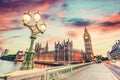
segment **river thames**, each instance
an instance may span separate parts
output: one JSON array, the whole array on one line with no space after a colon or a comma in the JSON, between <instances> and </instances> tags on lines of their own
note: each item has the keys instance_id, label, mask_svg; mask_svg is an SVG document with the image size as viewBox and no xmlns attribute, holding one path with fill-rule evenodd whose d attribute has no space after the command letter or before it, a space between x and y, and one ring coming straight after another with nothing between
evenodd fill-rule
<instances>
[{"instance_id":1,"label":"river thames","mask_svg":"<svg viewBox=\"0 0 120 80\"><path fill-rule=\"evenodd\" d=\"M0 74L7 73L12 71L19 70L20 66L20 64L18 65L15 64L15 62L2 60L0 58Z\"/></svg>"},{"instance_id":2,"label":"river thames","mask_svg":"<svg viewBox=\"0 0 120 80\"><path fill-rule=\"evenodd\" d=\"M16 62L16 63L11 61L1 60L0 58L0 74L7 73L12 71L19 70L21 65L21 62ZM54 67L54 66L43 64L34 64L34 68L39 68L40 69L47 68Z\"/></svg>"}]
</instances>

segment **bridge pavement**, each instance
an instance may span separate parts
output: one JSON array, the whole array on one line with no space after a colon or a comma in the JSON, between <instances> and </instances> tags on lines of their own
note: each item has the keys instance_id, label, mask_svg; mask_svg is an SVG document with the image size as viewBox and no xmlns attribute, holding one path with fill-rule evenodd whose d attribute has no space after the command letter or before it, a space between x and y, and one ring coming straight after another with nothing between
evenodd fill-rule
<instances>
[{"instance_id":1,"label":"bridge pavement","mask_svg":"<svg viewBox=\"0 0 120 80\"><path fill-rule=\"evenodd\" d=\"M100 63L102 64L95 64L87 66L83 68L81 68L78 70L75 71L77 72L73 73L73 75L69 76L70 77L63 80L118 80L110 71L104 64L105 63Z\"/></svg>"}]
</instances>

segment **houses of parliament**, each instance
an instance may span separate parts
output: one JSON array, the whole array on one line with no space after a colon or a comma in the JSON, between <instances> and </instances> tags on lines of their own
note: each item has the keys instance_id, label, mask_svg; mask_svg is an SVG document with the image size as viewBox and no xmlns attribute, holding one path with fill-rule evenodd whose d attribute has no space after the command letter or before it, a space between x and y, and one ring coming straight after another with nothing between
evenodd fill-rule
<instances>
[{"instance_id":1,"label":"houses of parliament","mask_svg":"<svg viewBox=\"0 0 120 80\"><path fill-rule=\"evenodd\" d=\"M44 48L40 42L39 44L39 42L35 44L35 50L34 48L35 54L34 61L48 62L59 63L66 64L77 63L91 61L93 56L95 55L93 55L92 44L90 34L88 32L86 27L85 27L83 36L84 40L85 48L85 52L81 52L80 50L77 50L73 48L73 41L68 40L70 39L66 40L62 41L64 42L59 42L59 41L54 43L54 49L53 51L49 51L49 44L47 41L45 46ZM18 55L17 58L20 58Z\"/></svg>"},{"instance_id":2,"label":"houses of parliament","mask_svg":"<svg viewBox=\"0 0 120 80\"><path fill-rule=\"evenodd\" d=\"M35 56L35 60L43 61L48 62L63 63L77 63L82 61L82 53L78 50L74 50L73 47L73 42L68 39L67 41L64 40L61 44L59 41L54 43L54 51L49 51L48 42L47 42L45 47L42 47L42 45L38 43L36 43L35 48L35 54L36 52Z\"/></svg>"}]
</instances>

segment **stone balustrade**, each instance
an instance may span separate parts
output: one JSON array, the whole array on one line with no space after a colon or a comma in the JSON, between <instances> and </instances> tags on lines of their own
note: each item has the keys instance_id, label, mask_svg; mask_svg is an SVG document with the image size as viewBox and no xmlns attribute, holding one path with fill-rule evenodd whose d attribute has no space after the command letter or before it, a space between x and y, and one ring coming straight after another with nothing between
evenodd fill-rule
<instances>
[{"instance_id":1,"label":"stone balustrade","mask_svg":"<svg viewBox=\"0 0 120 80\"><path fill-rule=\"evenodd\" d=\"M82 67L92 64L93 63L82 63L84 64L79 64L69 65L56 67L44 69L40 69L26 70L21 70L8 73L4 74L0 76L0 80L61 80L66 78L71 75L72 75L72 74L74 71L75 70Z\"/></svg>"}]
</instances>

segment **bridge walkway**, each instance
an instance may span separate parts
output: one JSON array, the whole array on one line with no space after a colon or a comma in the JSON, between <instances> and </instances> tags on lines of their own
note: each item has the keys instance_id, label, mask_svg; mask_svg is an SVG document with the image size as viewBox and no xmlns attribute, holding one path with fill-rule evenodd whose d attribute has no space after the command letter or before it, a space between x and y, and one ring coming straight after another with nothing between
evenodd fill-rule
<instances>
[{"instance_id":1,"label":"bridge walkway","mask_svg":"<svg viewBox=\"0 0 120 80\"><path fill-rule=\"evenodd\" d=\"M65 79L61 79L64 80L118 80L110 71L104 64L105 63L100 63L102 64L94 64L86 66L77 70L70 76Z\"/></svg>"}]
</instances>

